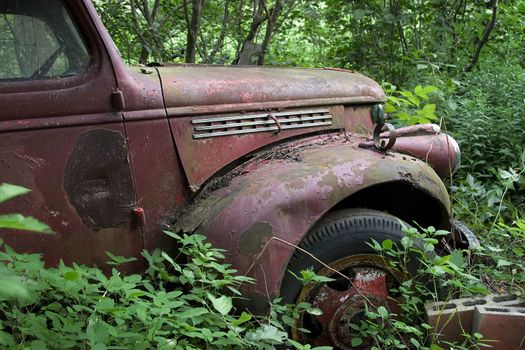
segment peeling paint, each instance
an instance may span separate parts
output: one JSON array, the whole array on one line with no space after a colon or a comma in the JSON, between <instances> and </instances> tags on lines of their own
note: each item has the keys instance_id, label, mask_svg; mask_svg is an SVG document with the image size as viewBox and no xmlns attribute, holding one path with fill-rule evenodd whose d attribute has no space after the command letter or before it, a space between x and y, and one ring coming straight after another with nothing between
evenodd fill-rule
<instances>
[{"instance_id":1,"label":"peeling paint","mask_svg":"<svg viewBox=\"0 0 525 350\"><path fill-rule=\"evenodd\" d=\"M257 254L272 235L273 228L269 224L260 222L256 222L246 231L240 236L238 250L240 254L247 256L253 255Z\"/></svg>"},{"instance_id":2,"label":"peeling paint","mask_svg":"<svg viewBox=\"0 0 525 350\"><path fill-rule=\"evenodd\" d=\"M310 145L301 149L301 163L255 157L234 171L241 173L230 181L227 186L210 192L201 201L198 197L187 215L182 215L175 227L182 227L205 234L213 244L238 253L230 255L229 260L242 273L248 273L257 279L257 284L246 288L265 295L267 290L273 296L278 294L280 281L293 248L273 241L257 262L265 270L265 275L254 267L254 260L271 235L296 245L308 230L330 209L354 193L373 185L411 179L419 179L412 183L414 190L426 192L440 202L444 208L450 209L449 198L446 189L436 173L421 161L413 161L395 153L385 154L358 148L357 144L362 138L333 137L335 135L325 135L303 140ZM284 146L294 147L292 143Z\"/></svg>"},{"instance_id":3,"label":"peeling paint","mask_svg":"<svg viewBox=\"0 0 525 350\"><path fill-rule=\"evenodd\" d=\"M64 188L68 196L70 203L74 206L85 225L96 230L115 227L128 223L131 218L131 211L134 205L134 196L127 146L123 136L118 132L102 129L94 129L83 134L79 137L71 154L67 161L64 179Z\"/></svg>"}]
</instances>

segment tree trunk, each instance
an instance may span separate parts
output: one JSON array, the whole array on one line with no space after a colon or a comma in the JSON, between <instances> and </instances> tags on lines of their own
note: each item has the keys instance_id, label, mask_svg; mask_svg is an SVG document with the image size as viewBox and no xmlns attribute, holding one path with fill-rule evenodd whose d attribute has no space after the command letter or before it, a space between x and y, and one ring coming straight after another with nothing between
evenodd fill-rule
<instances>
[{"instance_id":1,"label":"tree trunk","mask_svg":"<svg viewBox=\"0 0 525 350\"><path fill-rule=\"evenodd\" d=\"M221 49L223 45L226 34L228 22L229 20L229 10L230 0L225 0L224 7L223 17L222 21L220 34L218 39L216 42L212 51L208 57L208 63L213 63L217 54Z\"/></svg>"},{"instance_id":2,"label":"tree trunk","mask_svg":"<svg viewBox=\"0 0 525 350\"><path fill-rule=\"evenodd\" d=\"M155 27L155 23L160 4L160 0L155 0L151 11L147 0L143 0L142 4L136 0L130 0L130 7L135 31L141 42L141 51L138 63L147 64L152 53L155 59L162 59L163 53L163 44L161 39L153 29ZM146 22L147 28L143 31L140 20L137 17L136 9L138 9Z\"/></svg>"},{"instance_id":3,"label":"tree trunk","mask_svg":"<svg viewBox=\"0 0 525 350\"><path fill-rule=\"evenodd\" d=\"M271 15L269 16L266 28L265 35L263 42L261 45L261 52L258 59L257 64L262 66L264 63L265 57L268 51L269 44L272 36L274 32L274 28L277 20L280 15L284 5L284 0L276 0L274 8L271 11Z\"/></svg>"},{"instance_id":4,"label":"tree trunk","mask_svg":"<svg viewBox=\"0 0 525 350\"><path fill-rule=\"evenodd\" d=\"M465 72L470 72L474 68L478 61L483 47L488 41L491 33L496 23L497 15L498 4L498 0L492 0L492 16L490 21L488 22L483 35L481 39L477 44L476 49L469 63L465 69Z\"/></svg>"},{"instance_id":5,"label":"tree trunk","mask_svg":"<svg viewBox=\"0 0 525 350\"><path fill-rule=\"evenodd\" d=\"M187 0L184 0L184 8L187 24L187 35L186 52L185 59L186 63L195 63L196 53L196 49L197 37L200 26L201 16L202 9L204 4L204 0L192 0L191 20L189 17L188 11Z\"/></svg>"},{"instance_id":6,"label":"tree trunk","mask_svg":"<svg viewBox=\"0 0 525 350\"><path fill-rule=\"evenodd\" d=\"M265 0L254 1L254 6L256 5L253 12L252 21L249 31L247 35L242 42L239 48L239 52L237 52L237 55L232 64L238 64L240 58L247 45L249 46L254 44L253 41L260 27L268 18L267 12L265 14L264 8L265 4L264 3Z\"/></svg>"}]
</instances>

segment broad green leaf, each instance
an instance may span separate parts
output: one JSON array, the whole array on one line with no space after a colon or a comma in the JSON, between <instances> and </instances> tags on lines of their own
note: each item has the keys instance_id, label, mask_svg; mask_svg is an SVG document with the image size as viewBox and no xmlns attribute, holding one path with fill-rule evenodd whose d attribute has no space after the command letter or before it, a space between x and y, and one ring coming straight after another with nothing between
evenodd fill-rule
<instances>
[{"instance_id":1,"label":"broad green leaf","mask_svg":"<svg viewBox=\"0 0 525 350\"><path fill-rule=\"evenodd\" d=\"M98 302L96 306L96 309L99 310L106 310L114 308L115 304L113 299L106 297L102 297Z\"/></svg>"},{"instance_id":2,"label":"broad green leaf","mask_svg":"<svg viewBox=\"0 0 525 350\"><path fill-rule=\"evenodd\" d=\"M314 307L309 307L311 308L307 308L306 311L307 313L313 315L318 316L323 314L322 310L318 308Z\"/></svg>"},{"instance_id":3,"label":"broad green leaf","mask_svg":"<svg viewBox=\"0 0 525 350\"><path fill-rule=\"evenodd\" d=\"M212 303L212 304L215 309L216 310L223 315L227 315L231 310L233 306L232 303L232 298L225 295L223 295L219 298L215 298L214 296L209 293L207 293L208 298Z\"/></svg>"},{"instance_id":4,"label":"broad green leaf","mask_svg":"<svg viewBox=\"0 0 525 350\"><path fill-rule=\"evenodd\" d=\"M435 115L436 105L434 104L426 104L422 109L417 111L417 114L422 117L429 120L436 120L439 118Z\"/></svg>"},{"instance_id":5,"label":"broad green leaf","mask_svg":"<svg viewBox=\"0 0 525 350\"><path fill-rule=\"evenodd\" d=\"M385 105L385 107L384 112L387 113L393 113L397 111L397 108L391 103L387 102Z\"/></svg>"},{"instance_id":6,"label":"broad green leaf","mask_svg":"<svg viewBox=\"0 0 525 350\"><path fill-rule=\"evenodd\" d=\"M78 273L75 271L69 271L64 273L64 279L70 281L76 280L78 277Z\"/></svg>"},{"instance_id":7,"label":"broad green leaf","mask_svg":"<svg viewBox=\"0 0 525 350\"><path fill-rule=\"evenodd\" d=\"M411 119L411 115L405 112L401 112L397 114L397 118L403 121L405 121Z\"/></svg>"},{"instance_id":8,"label":"broad green leaf","mask_svg":"<svg viewBox=\"0 0 525 350\"><path fill-rule=\"evenodd\" d=\"M478 294L489 294L490 292L490 290L484 285L480 283L475 283L477 284L470 285L468 288L468 289L471 293Z\"/></svg>"},{"instance_id":9,"label":"broad green leaf","mask_svg":"<svg viewBox=\"0 0 525 350\"><path fill-rule=\"evenodd\" d=\"M419 86L416 86L415 91L416 95L424 99L424 100L428 100L429 98L428 96L421 85L417 85Z\"/></svg>"},{"instance_id":10,"label":"broad green leaf","mask_svg":"<svg viewBox=\"0 0 525 350\"><path fill-rule=\"evenodd\" d=\"M391 250L393 246L393 241L389 239L382 241L382 247L386 250Z\"/></svg>"},{"instance_id":11,"label":"broad green leaf","mask_svg":"<svg viewBox=\"0 0 525 350\"><path fill-rule=\"evenodd\" d=\"M120 256L113 255L111 252L105 251L105 253L109 258L110 256L111 261L105 262L109 265L116 265L116 266L131 262L137 261L138 260L134 257L130 257L128 258Z\"/></svg>"},{"instance_id":12,"label":"broad green leaf","mask_svg":"<svg viewBox=\"0 0 525 350\"><path fill-rule=\"evenodd\" d=\"M28 288L26 283L18 276L11 274L6 271L0 271L0 300L7 298L18 298L16 299L24 298L28 298L29 294Z\"/></svg>"},{"instance_id":13,"label":"broad green leaf","mask_svg":"<svg viewBox=\"0 0 525 350\"><path fill-rule=\"evenodd\" d=\"M304 284L306 284L310 282L316 282L321 283L333 281L334 279L329 277L318 275L311 269L300 270L300 277L297 278Z\"/></svg>"},{"instance_id":14,"label":"broad green leaf","mask_svg":"<svg viewBox=\"0 0 525 350\"><path fill-rule=\"evenodd\" d=\"M192 318L195 317L208 313L208 310L204 308L200 307L202 308L192 308L188 310L183 312L177 313L177 318L182 319Z\"/></svg>"},{"instance_id":15,"label":"broad green leaf","mask_svg":"<svg viewBox=\"0 0 525 350\"><path fill-rule=\"evenodd\" d=\"M274 344L279 344L285 339L287 339L287 333L280 330L274 326L270 325L263 325L255 330L254 332L247 334L247 339L255 341L266 341L270 342Z\"/></svg>"},{"instance_id":16,"label":"broad green leaf","mask_svg":"<svg viewBox=\"0 0 525 350\"><path fill-rule=\"evenodd\" d=\"M434 245L431 243L426 243L424 246L424 251L429 252L435 251L434 250Z\"/></svg>"},{"instance_id":17,"label":"broad green leaf","mask_svg":"<svg viewBox=\"0 0 525 350\"><path fill-rule=\"evenodd\" d=\"M400 94L408 99L409 98L413 98L414 96L415 95L412 92L408 91L401 90L403 91L399 91L399 95Z\"/></svg>"},{"instance_id":18,"label":"broad green leaf","mask_svg":"<svg viewBox=\"0 0 525 350\"><path fill-rule=\"evenodd\" d=\"M353 323L350 323L348 324L349 328L350 328L355 331L360 331L360 326Z\"/></svg>"},{"instance_id":19,"label":"broad green leaf","mask_svg":"<svg viewBox=\"0 0 525 350\"><path fill-rule=\"evenodd\" d=\"M512 262L506 261L508 260L500 259L499 259L497 263L497 267L500 268L498 267L511 266L512 264Z\"/></svg>"},{"instance_id":20,"label":"broad green leaf","mask_svg":"<svg viewBox=\"0 0 525 350\"><path fill-rule=\"evenodd\" d=\"M191 270L187 269L183 269L183 275L191 282L193 282L195 280L195 276L193 272Z\"/></svg>"},{"instance_id":21,"label":"broad green leaf","mask_svg":"<svg viewBox=\"0 0 525 350\"><path fill-rule=\"evenodd\" d=\"M415 338L411 337L410 340L410 342L414 345L416 349L418 349L422 346L421 345Z\"/></svg>"},{"instance_id":22,"label":"broad green leaf","mask_svg":"<svg viewBox=\"0 0 525 350\"><path fill-rule=\"evenodd\" d=\"M169 231L165 231L167 230L163 231L164 233L165 234L177 240L180 240L181 238L181 237L173 232Z\"/></svg>"},{"instance_id":23,"label":"broad green leaf","mask_svg":"<svg viewBox=\"0 0 525 350\"><path fill-rule=\"evenodd\" d=\"M435 114L436 106L435 104L426 104L422 109L421 111L418 111L418 114L426 118L430 119L435 118Z\"/></svg>"},{"instance_id":24,"label":"broad green leaf","mask_svg":"<svg viewBox=\"0 0 525 350\"><path fill-rule=\"evenodd\" d=\"M426 94L429 94L435 92L439 90L436 86L430 85L428 85L423 88L423 92Z\"/></svg>"},{"instance_id":25,"label":"broad green leaf","mask_svg":"<svg viewBox=\"0 0 525 350\"><path fill-rule=\"evenodd\" d=\"M388 312L386 308L384 306L380 306L377 310L377 311L381 318L386 319L388 316Z\"/></svg>"},{"instance_id":26,"label":"broad green leaf","mask_svg":"<svg viewBox=\"0 0 525 350\"><path fill-rule=\"evenodd\" d=\"M351 346L353 347L357 347L363 344L363 339L358 337L353 337L351 341Z\"/></svg>"},{"instance_id":27,"label":"broad green leaf","mask_svg":"<svg viewBox=\"0 0 525 350\"><path fill-rule=\"evenodd\" d=\"M236 319L232 321L232 324L235 326L239 326L244 323L250 320L251 320L252 316L244 311L243 311L240 316Z\"/></svg>"},{"instance_id":28,"label":"broad green leaf","mask_svg":"<svg viewBox=\"0 0 525 350\"><path fill-rule=\"evenodd\" d=\"M441 276L447 273L451 269L444 268L440 266L433 266L429 269L432 274L436 276Z\"/></svg>"},{"instance_id":29,"label":"broad green leaf","mask_svg":"<svg viewBox=\"0 0 525 350\"><path fill-rule=\"evenodd\" d=\"M426 113L434 113L436 109L436 105L434 104L428 104L423 107L423 112Z\"/></svg>"},{"instance_id":30,"label":"broad green leaf","mask_svg":"<svg viewBox=\"0 0 525 350\"><path fill-rule=\"evenodd\" d=\"M31 217L25 217L19 214L9 214L5 215L0 215L0 229L3 228L19 230L30 231L49 234L53 233L49 226Z\"/></svg>"},{"instance_id":31,"label":"broad green leaf","mask_svg":"<svg viewBox=\"0 0 525 350\"><path fill-rule=\"evenodd\" d=\"M454 265L460 269L464 267L465 265L465 258L463 257L463 253L459 250L455 249L457 250L453 250L449 257L449 262Z\"/></svg>"},{"instance_id":32,"label":"broad green leaf","mask_svg":"<svg viewBox=\"0 0 525 350\"><path fill-rule=\"evenodd\" d=\"M288 339L287 342L294 346L296 349L300 349L303 350L304 348L304 346L298 342L295 341L291 339Z\"/></svg>"},{"instance_id":33,"label":"broad green leaf","mask_svg":"<svg viewBox=\"0 0 525 350\"><path fill-rule=\"evenodd\" d=\"M17 186L5 183L1 183L3 184L0 184L0 203L4 202L8 200L28 193L32 191L28 189L20 186Z\"/></svg>"},{"instance_id":34,"label":"broad green leaf","mask_svg":"<svg viewBox=\"0 0 525 350\"><path fill-rule=\"evenodd\" d=\"M401 242L402 245L405 249L411 247L413 245L413 241L408 237L404 236L406 237L402 237Z\"/></svg>"},{"instance_id":35,"label":"broad green leaf","mask_svg":"<svg viewBox=\"0 0 525 350\"><path fill-rule=\"evenodd\" d=\"M418 97L414 96L410 97L407 99L413 104L418 107L420 106L420 99Z\"/></svg>"}]
</instances>

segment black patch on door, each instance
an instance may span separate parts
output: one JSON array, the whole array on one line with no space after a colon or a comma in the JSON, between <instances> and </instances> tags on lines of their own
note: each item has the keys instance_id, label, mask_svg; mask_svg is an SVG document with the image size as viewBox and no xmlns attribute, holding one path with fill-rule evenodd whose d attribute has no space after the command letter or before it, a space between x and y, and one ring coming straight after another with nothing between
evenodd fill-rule
<instances>
[{"instance_id":1,"label":"black patch on door","mask_svg":"<svg viewBox=\"0 0 525 350\"><path fill-rule=\"evenodd\" d=\"M70 202L75 208L85 225L97 231L104 228L118 227L130 222L132 209L134 205L134 198L133 185L126 142L123 136L119 132L102 129L95 129L80 135L66 165L64 187Z\"/></svg>"}]
</instances>

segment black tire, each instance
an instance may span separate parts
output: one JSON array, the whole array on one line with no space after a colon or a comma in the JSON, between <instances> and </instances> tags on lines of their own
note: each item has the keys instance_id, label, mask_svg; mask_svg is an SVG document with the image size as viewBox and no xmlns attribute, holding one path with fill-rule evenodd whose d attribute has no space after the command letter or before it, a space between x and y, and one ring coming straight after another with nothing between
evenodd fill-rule
<instances>
[{"instance_id":1,"label":"black tire","mask_svg":"<svg viewBox=\"0 0 525 350\"><path fill-rule=\"evenodd\" d=\"M358 309L364 307L365 299L368 303L371 299L388 308L392 306L392 301L400 296L391 294L390 289L397 287L407 276L391 266L383 257L379 257L369 244L372 239L380 243L388 238L398 245L404 236L402 229L404 223L394 216L374 210L356 209L344 209L330 214L316 225L299 245L301 249L297 249L290 260L287 271L281 285L281 297L288 303L309 302L330 315L315 317L304 313L292 328L292 337L299 341L316 345L330 345L335 348L350 349L351 338L344 323L355 323L364 313ZM336 278L335 282L311 284L304 286L292 275L312 267L318 274ZM409 256L407 269L411 275L415 275L419 267L419 259L415 256ZM319 260L350 277L352 282L345 279L300 250L307 251ZM371 276L377 276L375 287L368 285L358 288L354 282L364 286L363 281ZM362 290L370 290L369 297L360 298ZM297 330L301 328L309 329L311 333L307 335ZM332 299L338 299L343 301L325 300L327 295ZM339 328L335 323L344 325Z\"/></svg>"}]
</instances>

